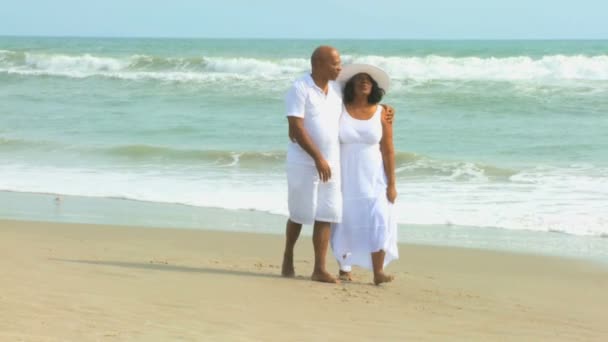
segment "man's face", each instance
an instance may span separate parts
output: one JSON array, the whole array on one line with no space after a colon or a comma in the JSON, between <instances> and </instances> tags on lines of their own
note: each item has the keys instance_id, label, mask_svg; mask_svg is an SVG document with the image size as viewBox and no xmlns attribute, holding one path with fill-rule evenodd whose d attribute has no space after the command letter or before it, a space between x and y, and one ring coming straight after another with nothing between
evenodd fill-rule
<instances>
[{"instance_id":1,"label":"man's face","mask_svg":"<svg viewBox=\"0 0 608 342\"><path fill-rule=\"evenodd\" d=\"M323 70L329 80L335 80L338 76L342 69L341 64L341 59L339 53L334 49L328 57L324 61L323 66Z\"/></svg>"}]
</instances>

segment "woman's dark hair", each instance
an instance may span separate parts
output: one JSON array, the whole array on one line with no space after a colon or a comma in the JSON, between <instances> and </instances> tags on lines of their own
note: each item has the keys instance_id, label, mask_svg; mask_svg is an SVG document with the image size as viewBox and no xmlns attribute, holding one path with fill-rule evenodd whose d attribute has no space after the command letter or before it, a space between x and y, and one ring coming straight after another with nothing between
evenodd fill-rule
<instances>
[{"instance_id":1,"label":"woman's dark hair","mask_svg":"<svg viewBox=\"0 0 608 342\"><path fill-rule=\"evenodd\" d=\"M368 76L371 81L372 85L372 89L370 94L368 97L368 104L376 104L380 102L385 93L384 89L380 88L378 84L372 77L365 73L361 73L356 75L355 75L348 80L345 86L343 93L343 102L346 104L350 104L354 99L354 84L355 80L362 75Z\"/></svg>"}]
</instances>

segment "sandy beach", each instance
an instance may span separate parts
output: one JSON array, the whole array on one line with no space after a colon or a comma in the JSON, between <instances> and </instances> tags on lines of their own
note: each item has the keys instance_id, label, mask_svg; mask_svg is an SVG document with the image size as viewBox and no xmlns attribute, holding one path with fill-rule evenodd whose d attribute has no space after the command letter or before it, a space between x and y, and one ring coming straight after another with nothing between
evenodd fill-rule
<instances>
[{"instance_id":1,"label":"sandy beach","mask_svg":"<svg viewBox=\"0 0 608 342\"><path fill-rule=\"evenodd\" d=\"M356 269L354 282L335 285L317 283L307 280L312 268L312 250L310 237L302 236L296 250L296 279L287 279L279 277L283 237L276 235L237 233L198 230L141 228L76 224L0 221L0 341L306 341L315 340L452 341L605 341L608 337L608 271L604 266L576 260L455 248L400 245L401 258L386 269L397 277L395 282L381 286L371 285L371 272ZM337 273L337 266L332 262L329 270Z\"/></svg>"}]
</instances>

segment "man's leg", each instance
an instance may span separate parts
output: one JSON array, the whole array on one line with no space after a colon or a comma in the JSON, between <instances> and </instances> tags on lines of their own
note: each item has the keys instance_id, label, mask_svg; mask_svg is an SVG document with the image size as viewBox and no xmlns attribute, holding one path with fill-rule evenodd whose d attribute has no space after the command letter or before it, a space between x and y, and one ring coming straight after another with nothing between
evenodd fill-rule
<instances>
[{"instance_id":1,"label":"man's leg","mask_svg":"<svg viewBox=\"0 0 608 342\"><path fill-rule=\"evenodd\" d=\"M313 242L315 257L314 270L311 279L315 281L331 283L338 283L337 279L329 274L326 269L326 258L331 232L331 225L329 222L315 221L313 231Z\"/></svg>"},{"instance_id":2,"label":"man's leg","mask_svg":"<svg viewBox=\"0 0 608 342\"><path fill-rule=\"evenodd\" d=\"M301 231L302 225L294 222L288 219L286 225L286 239L284 255L282 267L282 276L287 277L294 277L295 275L294 263L293 260L294 248Z\"/></svg>"}]
</instances>

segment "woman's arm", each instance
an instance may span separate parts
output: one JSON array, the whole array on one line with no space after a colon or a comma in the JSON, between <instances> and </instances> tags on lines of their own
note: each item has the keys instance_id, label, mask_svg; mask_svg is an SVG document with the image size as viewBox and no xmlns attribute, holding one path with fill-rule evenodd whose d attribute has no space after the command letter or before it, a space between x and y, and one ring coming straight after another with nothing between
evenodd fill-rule
<instances>
[{"instance_id":1,"label":"woman's arm","mask_svg":"<svg viewBox=\"0 0 608 342\"><path fill-rule=\"evenodd\" d=\"M393 130L392 123L389 123L384 114L385 109L384 108L382 118L382 132L383 130L382 138L380 142L380 147L383 159L384 170L387 178L387 199L392 203L394 203L397 196L395 173L395 162L393 138Z\"/></svg>"}]
</instances>

